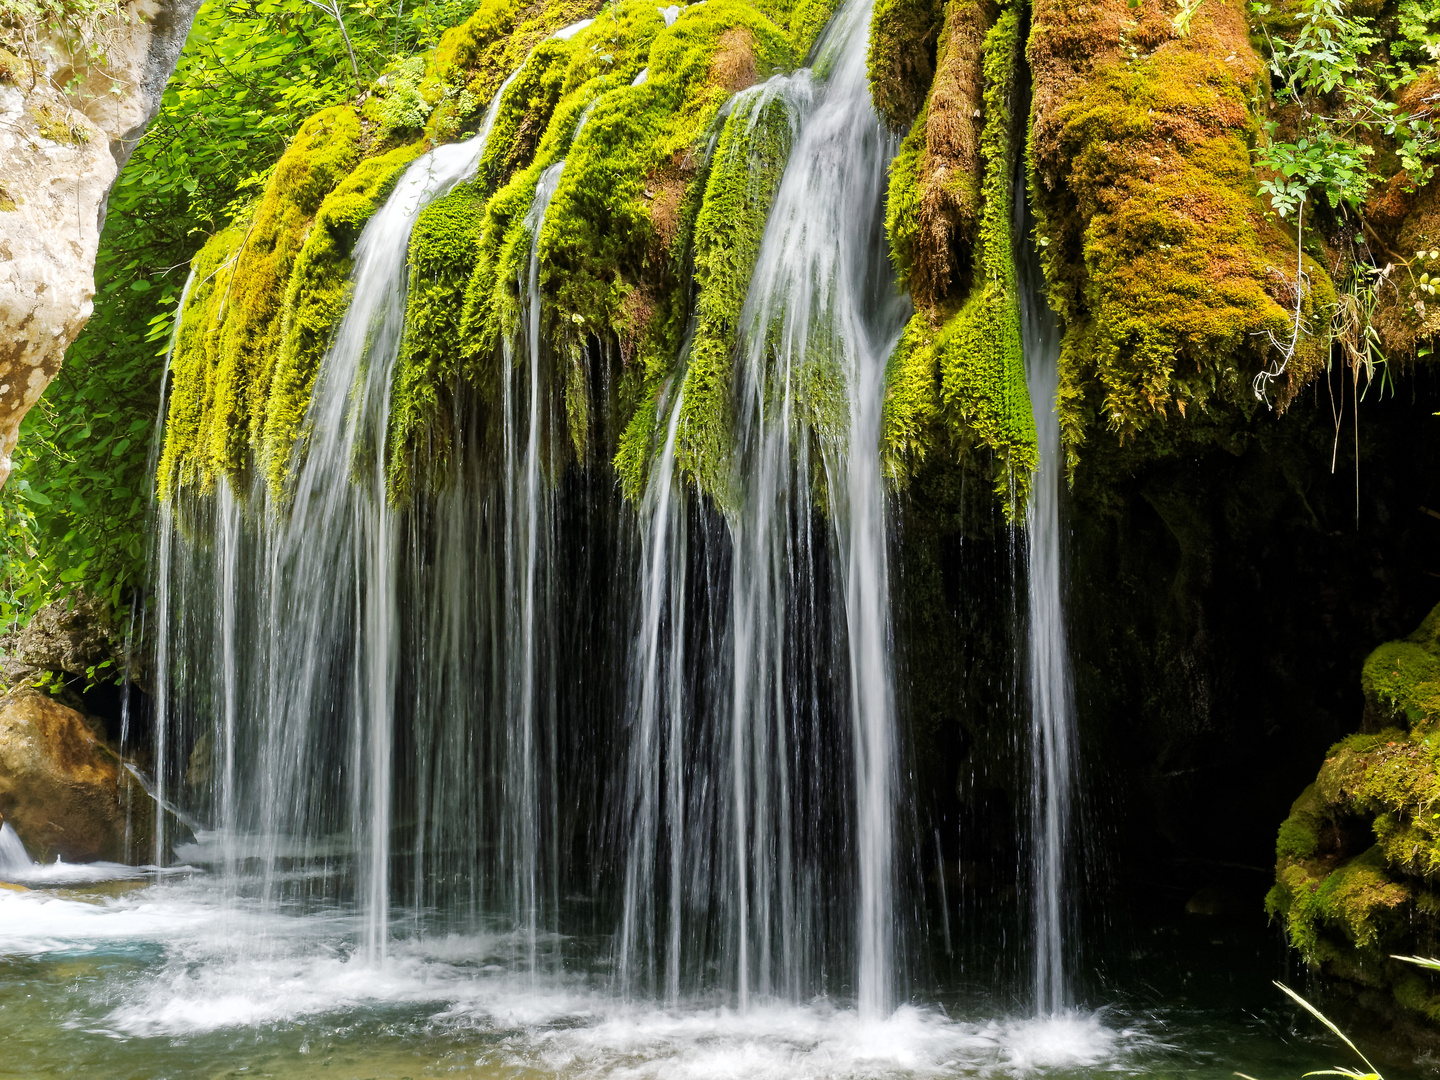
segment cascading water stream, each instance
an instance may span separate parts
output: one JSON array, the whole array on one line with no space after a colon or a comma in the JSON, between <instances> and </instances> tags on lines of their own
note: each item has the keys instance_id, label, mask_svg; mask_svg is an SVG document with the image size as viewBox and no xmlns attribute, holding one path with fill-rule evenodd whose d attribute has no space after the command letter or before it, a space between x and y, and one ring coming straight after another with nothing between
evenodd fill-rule
<instances>
[{"instance_id":1,"label":"cascading water stream","mask_svg":"<svg viewBox=\"0 0 1440 1080\"><path fill-rule=\"evenodd\" d=\"M910 310L890 275L882 218L888 164L895 150L870 103L866 63L870 4L852 0L835 18L819 51L826 80L817 93L807 71L751 93L783 93L799 133L769 216L741 318L735 370L737 449L732 508L726 512L728 566L710 568L695 592L687 587L687 523L675 485L675 446L683 396L677 391L643 510L646 529L629 779L634 814L619 946L622 982L651 977L659 914L652 898L663 847L669 854L665 992L672 1000L680 993L682 949L699 961L716 950L742 1010L754 996L799 999L821 987L830 943L847 957L861 1014L872 1019L888 1012L893 995L894 901L895 700L891 661L884 493L878 450L884 364ZM686 655L680 627L709 615L685 607L728 590L721 606L727 640L707 643L705 655ZM832 911L837 873L854 886L849 916ZM683 866L685 850L712 854ZM687 723L685 712L700 711L700 725Z\"/></svg>"},{"instance_id":2,"label":"cascading water stream","mask_svg":"<svg viewBox=\"0 0 1440 1080\"><path fill-rule=\"evenodd\" d=\"M1075 754L1074 711L1064 619L1060 498L1065 456L1056 409L1059 377L1060 332L1045 293L1043 276L1030 233L1033 224L1027 206L1023 171L1015 183L1014 229L1025 370L1036 430L1039 467L1032 479L1026 519L1026 556L1028 595L1028 684L1031 713L1031 874L1034 950L1033 995L1038 1014L1057 1015L1071 1004L1066 975L1066 872Z\"/></svg>"},{"instance_id":3,"label":"cascading water stream","mask_svg":"<svg viewBox=\"0 0 1440 1080\"><path fill-rule=\"evenodd\" d=\"M321 859L320 889L335 871L328 859L350 853L362 922L360 946L372 962L384 958L388 933L393 751L399 641L398 582L400 524L385 498L384 449L392 373L403 336L409 235L422 209L474 172L515 72L498 88L478 134L465 142L439 147L412 163L356 242L351 300L320 366L307 419L308 438L289 516L271 506L259 485L245 504L223 479L207 515L213 523L208 549L181 538L174 506L162 506L159 526L156 663L163 673L157 696L156 775L161 794L170 772L171 721L208 711L214 727L200 735L196 750L208 748L219 859L235 890L247 886L242 865L259 858L263 896L275 900L292 885L294 859ZM161 863L169 845L163 818L156 818L156 861ZM337 727L349 745L344 755L332 750ZM243 783L237 765L243 759L252 764ZM340 670L349 674L340 688L334 678Z\"/></svg>"},{"instance_id":4,"label":"cascading water stream","mask_svg":"<svg viewBox=\"0 0 1440 1080\"><path fill-rule=\"evenodd\" d=\"M892 281L883 229L883 204L894 141L885 135L870 100L866 58L870 4L851 0L832 27L834 56L822 97L802 128L770 216L742 319L748 330L741 365L737 424L746 474L740 512L734 520L734 763L737 841L747 837L746 805L752 801L760 827L773 795L780 801L776 857L759 865L778 868L782 927L794 923L785 908L791 901L786 787L754 783L770 754L785 758L787 593L793 574L807 574L808 549L796 561L788 546L811 527L811 449L797 421L806 425L820 455L843 603L852 741L856 877L855 947L857 999L862 1017L888 1012L892 996L894 940L893 887L895 708L891 657L884 490L879 467L879 423L884 365L910 311ZM767 933L760 941L760 992L771 992ZM757 882L759 926L770 924L769 881ZM742 907L740 960L743 972L750 950ZM838 403L824 389L832 379L840 387ZM783 952L796 946L781 936Z\"/></svg>"},{"instance_id":5,"label":"cascading water stream","mask_svg":"<svg viewBox=\"0 0 1440 1080\"><path fill-rule=\"evenodd\" d=\"M0 880L12 881L14 876L28 872L33 865L18 835L9 824L0 823Z\"/></svg>"},{"instance_id":6,"label":"cascading water stream","mask_svg":"<svg viewBox=\"0 0 1440 1080\"><path fill-rule=\"evenodd\" d=\"M521 722L515 796L529 812L522 816L516 842L519 858L516 864L522 876L515 884L517 924L525 928L530 971L535 971L538 934L541 920L540 891L537 870L541 847L538 779L540 734L536 729L542 710L537 709L539 671L538 638L546 604L545 583L539 580L542 565L551 564L547 551L550 535L549 492L542 489L541 324L543 298L540 289L540 240L548 208L564 168L563 158L542 172L525 223L532 237L527 268L517 287L525 302L524 332L527 380L525 439L523 454L515 463L513 427L506 427L507 460L511 461L508 516L515 530L506 564L518 607L520 646L517 669L512 676L512 714ZM507 399L514 396L508 385L516 373L515 364L507 364ZM543 713L553 726L554 709L545 709ZM550 730L547 742L553 748L556 734ZM506 420L514 413L507 400Z\"/></svg>"}]
</instances>

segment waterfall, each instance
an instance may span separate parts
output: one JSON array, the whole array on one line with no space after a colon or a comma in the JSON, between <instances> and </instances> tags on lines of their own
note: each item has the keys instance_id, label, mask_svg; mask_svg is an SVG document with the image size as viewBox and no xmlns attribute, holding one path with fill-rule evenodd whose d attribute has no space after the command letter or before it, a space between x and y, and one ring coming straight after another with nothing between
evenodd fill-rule
<instances>
[{"instance_id":1,"label":"waterfall","mask_svg":"<svg viewBox=\"0 0 1440 1080\"><path fill-rule=\"evenodd\" d=\"M563 158L542 172L525 223L532 234L527 271L517 285L524 302L527 384L524 456L515 462L515 431L509 421L514 409L505 407L507 475L507 518L516 530L507 551L506 570L519 620L519 653L517 665L512 669L510 711L521 727L513 796L524 809L516 842L518 876L513 893L517 904L516 921L526 929L529 966L534 971L540 915L539 885L537 871L540 848L540 811L537 779L540 711L537 700L540 661L537 638L542 624L547 624L548 592L540 567L550 565L549 491L542 490L541 333L542 297L539 280L539 247L546 214L565 165ZM516 397L510 385L517 371L510 362L506 377L506 398ZM555 710L546 708L543 715L552 726ZM551 730L546 744L555 747L555 733Z\"/></svg>"},{"instance_id":2,"label":"waterfall","mask_svg":"<svg viewBox=\"0 0 1440 1080\"><path fill-rule=\"evenodd\" d=\"M638 693L632 693L632 705L639 710L633 721L626 785L636 804L624 881L622 921L618 946L620 985L627 989L637 982L636 963L645 962L647 982L653 982L655 858L661 817L660 790L662 771L666 789L664 812L669 860L665 997L671 1005L679 1001L681 973L682 891L685 826L684 729L684 637L673 621L685 612L686 532L680 517L681 493L675 490L675 452L683 403L683 390L674 390L665 440L646 490L640 518L646 524L641 564L640 626L636 645ZM677 387L685 372L681 365L671 383ZM666 727L664 759L660 759L663 723Z\"/></svg>"},{"instance_id":3,"label":"waterfall","mask_svg":"<svg viewBox=\"0 0 1440 1080\"><path fill-rule=\"evenodd\" d=\"M7 875L23 874L29 872L34 866L28 855L20 838L13 828L7 823L0 822L0 881L8 880Z\"/></svg>"},{"instance_id":4,"label":"waterfall","mask_svg":"<svg viewBox=\"0 0 1440 1080\"><path fill-rule=\"evenodd\" d=\"M1033 993L1037 1013L1057 1014L1071 1004L1064 963L1067 920L1066 871L1074 764L1074 711L1064 619L1060 506L1064 453L1056 409L1059 378L1060 331L1045 294L1043 277L1033 243L1023 168L1016 180L1014 221L1023 347L1027 380L1037 435L1039 466L1033 478L1026 516L1028 604L1028 684L1031 713L1031 873L1034 950Z\"/></svg>"},{"instance_id":5,"label":"waterfall","mask_svg":"<svg viewBox=\"0 0 1440 1080\"><path fill-rule=\"evenodd\" d=\"M717 552L706 506L684 514L674 478L674 451L682 395L673 391L666 436L641 512L646 525L631 723L630 805L633 816L619 944L621 980L653 981L660 915L651 893L668 876L665 993L677 996L684 966L703 989L709 964L720 967L742 1010L757 996L799 999L817 991L843 955L862 1016L881 1017L892 1005L896 942L894 893L895 696L890 644L886 510L878 447L884 366L910 309L893 284L883 226L887 170L896 142L885 135L870 101L866 65L870 3L853 0L834 19L818 54L826 78L806 114L770 214L743 310L736 362L735 505L724 514L725 553ZM721 623L724 634L702 633L687 653L685 627ZM809 73L792 76L798 99L810 104ZM852 898L848 913L835 909L837 894Z\"/></svg>"},{"instance_id":6,"label":"waterfall","mask_svg":"<svg viewBox=\"0 0 1440 1080\"><path fill-rule=\"evenodd\" d=\"M910 312L891 279L882 210L894 141L884 135L870 100L866 62L870 5L852 0L839 15L832 32L835 57L822 98L802 129L771 214L746 304L748 331L741 369L739 428L747 474L741 512L734 524L735 689L733 694L737 839L746 836L746 787L752 788L757 829L770 811L769 796L788 801L783 783L773 791L761 781L767 756L788 754L781 717L785 687L786 587L793 573L809 573L811 447L795 431L796 410L808 412L821 464L843 600L853 758L856 871L856 988L861 1015L878 1016L890 1006L893 974L894 689L890 637L884 491L878 453L885 362ZM780 846L773 865L787 872L785 808L778 807ZM770 922L765 882L757 882L760 926ZM844 399L836 403L825 391L829 379L838 379ZM749 953L742 908L741 970ZM802 548L794 562L789 545L799 539ZM747 777L747 756L754 760L756 777ZM759 949L764 964L768 936Z\"/></svg>"},{"instance_id":7,"label":"waterfall","mask_svg":"<svg viewBox=\"0 0 1440 1080\"><path fill-rule=\"evenodd\" d=\"M193 741L188 777L209 787L216 861L235 890L251 888L253 863L259 862L261 895L272 902L296 893L336 895L343 875L353 874L353 893L363 915L359 944L368 960L383 960L388 940L395 728L402 632L401 521L385 500L384 449L392 373L403 336L409 235L423 207L475 172L503 98L517 71L498 88L478 134L462 143L437 147L411 164L355 244L351 299L319 368L307 420L308 437L289 515L270 504L261 479L250 492L238 493L222 478L212 500L161 508L158 529L155 650L158 671L155 771L157 792L177 783L172 749ZM156 863L162 863L168 848L163 814L156 811Z\"/></svg>"}]
</instances>

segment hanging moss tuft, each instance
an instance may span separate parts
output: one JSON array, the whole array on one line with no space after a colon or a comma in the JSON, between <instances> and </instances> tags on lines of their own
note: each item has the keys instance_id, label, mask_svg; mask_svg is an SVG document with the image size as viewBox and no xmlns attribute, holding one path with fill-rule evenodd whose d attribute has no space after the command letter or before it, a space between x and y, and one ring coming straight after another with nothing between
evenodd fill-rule
<instances>
[{"instance_id":1,"label":"hanging moss tuft","mask_svg":"<svg viewBox=\"0 0 1440 1080\"><path fill-rule=\"evenodd\" d=\"M1020 60L1019 13L1014 7L1003 10L974 55L980 9L951 0L940 73L926 110L893 165L887 224L894 259L918 306L889 364L882 443L888 473L903 486L939 446L964 461L984 452L986 471L1007 514L1017 515L1025 500L1031 471L1037 466L1034 425L1025 381L1012 231L1018 128L1013 111ZM966 220L967 195L977 207L969 295L955 308L953 245ZM969 133L954 115L971 115L975 82L983 87L979 107L985 121L971 149ZM971 189L973 171L981 169L979 189Z\"/></svg>"},{"instance_id":2,"label":"hanging moss tuft","mask_svg":"<svg viewBox=\"0 0 1440 1080\"><path fill-rule=\"evenodd\" d=\"M460 368L459 342L465 289L478 259L485 201L474 184L462 184L424 210L412 231L409 250L410 265L405 337L394 375L386 451L387 487L392 504L407 505L416 490L430 488L447 473L453 451L454 407L453 392Z\"/></svg>"},{"instance_id":3,"label":"hanging moss tuft","mask_svg":"<svg viewBox=\"0 0 1440 1080\"><path fill-rule=\"evenodd\" d=\"M1185 39L1175 33L1172 10L1148 0L1132 10L1124 0L1108 0L1082 7L1052 0L1037 0L1029 50L1035 89L1031 194L1039 215L1044 265L1052 302L1067 327L1061 359L1061 419L1073 469L1080 446L1102 430L1149 457L1208 430L1191 423L1201 411L1241 421L1259 407L1249 385L1261 365L1277 357L1264 335L1287 337L1295 300L1296 244L1259 199L1249 151L1259 130L1250 108L1263 75L1239 3L1212 3L1198 8ZM1323 337L1306 337L1277 390L1281 409L1324 365L1328 347ZM1311 326L1325 327L1335 292L1323 268L1306 256L1309 291L1301 308Z\"/></svg>"},{"instance_id":4,"label":"hanging moss tuft","mask_svg":"<svg viewBox=\"0 0 1440 1080\"><path fill-rule=\"evenodd\" d=\"M936 44L944 14L943 0L876 0L870 24L868 63L872 101L883 120L895 132L906 132L918 115L931 87L936 56Z\"/></svg>"},{"instance_id":5,"label":"hanging moss tuft","mask_svg":"<svg viewBox=\"0 0 1440 1080\"><path fill-rule=\"evenodd\" d=\"M248 469L250 448L260 443L264 428L268 387L281 340L281 312L291 271L322 201L359 161L361 128L358 114L349 106L336 106L307 120L275 168L240 246L221 317L223 326L213 401L214 417L207 444L199 450L210 458L210 467L238 478Z\"/></svg>"},{"instance_id":6,"label":"hanging moss tuft","mask_svg":"<svg viewBox=\"0 0 1440 1080\"><path fill-rule=\"evenodd\" d=\"M215 375L219 360L222 306L228 294L237 251L250 225L244 218L211 237L191 261L193 278L171 360L164 443L157 471L157 496L167 503L185 486L207 491L214 485L214 471L205 449L212 420Z\"/></svg>"},{"instance_id":7,"label":"hanging moss tuft","mask_svg":"<svg viewBox=\"0 0 1440 1080\"><path fill-rule=\"evenodd\" d=\"M765 87L741 95L724 125L706 183L703 203L695 228L694 277L697 290L696 319L683 384L683 401L677 436L676 458L680 473L723 504L727 501L732 447L731 384L739 319L769 213L798 129L798 118L788 100ZM636 466L648 459L636 453L642 430L627 431L621 443L621 481L626 494L636 498L643 487L646 469ZM641 423L650 426L650 416L640 411Z\"/></svg>"},{"instance_id":8,"label":"hanging moss tuft","mask_svg":"<svg viewBox=\"0 0 1440 1080\"><path fill-rule=\"evenodd\" d=\"M296 448L303 440L303 425L318 367L350 299L353 248L370 218L380 208L410 163L425 149L421 142L366 160L324 201L297 260L286 293L282 329L282 343L269 388L265 430L260 455L272 498L283 503L301 454Z\"/></svg>"}]
</instances>

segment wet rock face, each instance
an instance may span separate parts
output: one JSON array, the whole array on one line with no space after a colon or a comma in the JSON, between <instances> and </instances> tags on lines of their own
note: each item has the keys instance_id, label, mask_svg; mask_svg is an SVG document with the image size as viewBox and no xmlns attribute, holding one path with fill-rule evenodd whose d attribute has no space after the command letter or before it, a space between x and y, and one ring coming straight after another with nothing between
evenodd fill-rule
<instances>
[{"instance_id":1,"label":"wet rock face","mask_svg":"<svg viewBox=\"0 0 1440 1080\"><path fill-rule=\"evenodd\" d=\"M26 689L0 698L0 814L15 830L32 854L47 862L58 856L71 863L99 860L125 861L129 852L145 853L154 816L153 802L121 765L119 758L98 739L82 715L38 691Z\"/></svg>"},{"instance_id":2,"label":"wet rock face","mask_svg":"<svg viewBox=\"0 0 1440 1080\"><path fill-rule=\"evenodd\" d=\"M0 485L8 477L20 422L58 371L63 355L92 312L93 269L109 191L121 167L159 108L161 93L176 63L200 0L136 0L95 30L103 42L103 63L91 58L77 34L49 35L19 27L0 38Z\"/></svg>"}]
</instances>

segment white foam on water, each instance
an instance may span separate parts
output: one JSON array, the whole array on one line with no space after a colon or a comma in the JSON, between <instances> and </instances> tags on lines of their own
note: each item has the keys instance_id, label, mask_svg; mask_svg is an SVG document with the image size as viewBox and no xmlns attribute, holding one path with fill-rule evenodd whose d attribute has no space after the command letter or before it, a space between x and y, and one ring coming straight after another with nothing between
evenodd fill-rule
<instances>
[{"instance_id":1,"label":"white foam on water","mask_svg":"<svg viewBox=\"0 0 1440 1080\"><path fill-rule=\"evenodd\" d=\"M91 951L101 947L124 946L131 943L171 939L217 918L217 910L206 905L168 903L163 905L134 903L127 898L90 902L58 898L47 892L0 892L0 956L30 956L59 951Z\"/></svg>"},{"instance_id":2,"label":"white foam on water","mask_svg":"<svg viewBox=\"0 0 1440 1080\"><path fill-rule=\"evenodd\" d=\"M132 952L147 943L161 953L156 961L112 975L86 1000L77 994L67 1025L122 1038L184 1038L231 1030L281 1029L331 1016L349 1025L397 1008L414 1012L451 1041L476 1032L476 1066L610 1080L785 1080L953 1076L1022 1077L1070 1069L1123 1070L1125 1061L1155 1043L1145 1035L1108 1024L1104 1015L1074 1011L1041 1019L962 1020L935 1007L903 1006L884 1019L870 1020L823 997L803 1005L760 1000L744 1011L692 1003L669 1007L619 1000L600 981L580 974L536 979L516 963L527 946L523 933L452 933L397 940L384 962L365 962L360 917L347 909L282 915L254 903L220 902L214 883L195 878L89 903L38 893L0 893L0 957L61 952Z\"/></svg>"},{"instance_id":3,"label":"white foam on water","mask_svg":"<svg viewBox=\"0 0 1440 1080\"><path fill-rule=\"evenodd\" d=\"M49 864L32 861L16 831L7 823L0 825L0 881L29 886L54 887L143 879L154 874L157 869L152 866L133 866L112 862L66 863L59 859Z\"/></svg>"},{"instance_id":4,"label":"white foam on water","mask_svg":"<svg viewBox=\"0 0 1440 1080\"><path fill-rule=\"evenodd\" d=\"M938 1009L905 1005L883 1020L866 1022L852 1009L839 1009L823 999L806 1005L772 1004L755 1007L743 1013L727 1009L708 1011L663 1010L652 1007L607 1008L594 1024L568 1026L536 1034L512 1062L568 1076L644 1080L797 1080L844 1077L1025 1076L1049 1069L1114 1065L1136 1048L1137 1034L1109 1029L1094 1016L1078 1013L1046 1020L967 1022L953 1020Z\"/></svg>"}]
</instances>

